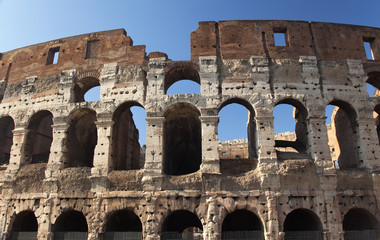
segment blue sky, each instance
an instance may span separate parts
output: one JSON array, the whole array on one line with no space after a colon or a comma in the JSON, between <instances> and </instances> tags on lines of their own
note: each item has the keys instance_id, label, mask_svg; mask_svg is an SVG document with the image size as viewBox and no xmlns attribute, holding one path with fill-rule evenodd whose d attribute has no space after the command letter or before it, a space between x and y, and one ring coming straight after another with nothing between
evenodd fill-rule
<instances>
[{"instance_id":1,"label":"blue sky","mask_svg":"<svg viewBox=\"0 0 380 240\"><path fill-rule=\"evenodd\" d=\"M166 52L172 60L190 60L190 33L198 28L198 21L273 19L296 20L331 22L380 27L380 0L317 0L313 1L307 0L236 0L232 1L222 0L194 0L190 1L174 0L107 1L95 0L90 1L76 0L57 1L53 0L0 0L0 52L3 52L29 45L75 35L99 31L124 28L134 41L134 45L146 45L147 53L154 51ZM245 137L246 129L238 130L228 127L223 128L232 129L232 133L226 133L219 131L221 140ZM288 120L280 120L284 123L284 129L276 130L280 132L286 130ZM232 121L237 120L237 114L233 114ZM140 135L144 136L145 132L140 129ZM221 126L225 117L221 116ZM246 112L240 116L247 116ZM275 120L280 118L275 115ZM231 126L230 122L225 125ZM241 125L237 123L231 125Z\"/></svg>"}]
</instances>

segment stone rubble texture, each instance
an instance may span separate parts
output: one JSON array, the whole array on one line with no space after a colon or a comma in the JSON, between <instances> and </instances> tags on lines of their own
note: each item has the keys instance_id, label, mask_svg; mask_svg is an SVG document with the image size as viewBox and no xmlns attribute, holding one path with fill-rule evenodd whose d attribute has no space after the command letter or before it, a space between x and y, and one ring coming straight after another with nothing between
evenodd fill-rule
<instances>
[{"instance_id":1,"label":"stone rubble texture","mask_svg":"<svg viewBox=\"0 0 380 240\"><path fill-rule=\"evenodd\" d=\"M359 208L370 212L379 222L380 178L379 143L376 119L372 116L380 104L379 97L369 97L366 90L366 81L376 86L380 80L380 29L369 27L315 22L261 21L236 21L200 22L197 30L191 33L191 61L171 61L164 52L145 53L145 46L134 46L132 40L123 29L80 35L25 47L0 54L0 128L13 128L11 142L1 139L3 146L11 145L10 152L4 146L0 153L2 158L9 154L9 163L1 166L0 231L2 239L10 236L15 218L25 211L33 211L38 223L38 239L53 239L54 224L62 213L73 210L83 213L88 225L88 239L103 239L108 218L113 211L126 209L137 215L142 224L143 239L159 239L166 218L176 211L185 210L195 214L202 224L204 240L221 239L223 221L227 215L239 210L249 210L261 220L266 240L279 240L284 238L284 221L293 210L306 209L314 213L321 221L324 240L344 239L343 218L352 209ZM218 135L219 110L231 103L240 103L249 110L248 138L243 159L227 159L220 155ZM292 104L299 111L298 126L293 143L300 151L278 152L273 126L273 108L280 103ZM139 163L140 147L136 139L138 134L129 111L131 105L145 108L147 125L145 159ZM325 106L333 104L346 111L340 122L345 122L346 130L334 130L337 140L329 137L325 121ZM166 90L180 79L190 79L200 84L201 94L166 95ZM101 86L100 95L101 101L85 102L82 97L87 90L97 85ZM273 32L286 33L286 46L275 46ZM362 40L372 40L373 60L367 60ZM339 152L330 153L329 141L339 141ZM59 52L58 63L51 63L48 56L55 51ZM44 125L34 126L38 119L50 116ZM338 155L346 150L351 154L340 159ZM340 170L335 168L332 160L339 161ZM121 114L128 126L118 121ZM182 136L185 145L176 145ZM50 144L49 156L43 155ZM51 133L42 130L51 125ZM177 172L178 162L183 169Z\"/></svg>"}]
</instances>

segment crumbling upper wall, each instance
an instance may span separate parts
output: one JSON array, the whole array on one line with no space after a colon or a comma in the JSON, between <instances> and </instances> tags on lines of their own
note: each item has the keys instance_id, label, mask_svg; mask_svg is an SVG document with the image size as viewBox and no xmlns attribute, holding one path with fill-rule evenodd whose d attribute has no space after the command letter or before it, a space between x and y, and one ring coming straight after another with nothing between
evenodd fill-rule
<instances>
[{"instance_id":1,"label":"crumbling upper wall","mask_svg":"<svg viewBox=\"0 0 380 240\"><path fill-rule=\"evenodd\" d=\"M346 59L367 60L363 45L363 39L366 41L373 39L380 38L380 29L376 28L341 24L298 21L268 20L253 20L251 21L232 21L210 22L200 22L198 29L191 34L191 59L196 62L200 56L219 56L223 59L248 59L252 56L260 56L274 58L298 59L299 56L316 56L321 60L326 60L345 61ZM275 46L273 34L275 32L285 33L286 37L286 46L281 47ZM375 58L380 56L380 41L375 41L372 47Z\"/></svg>"},{"instance_id":2,"label":"crumbling upper wall","mask_svg":"<svg viewBox=\"0 0 380 240\"><path fill-rule=\"evenodd\" d=\"M21 48L3 53L0 59L0 80L4 81L8 88L7 90L13 89L15 91L19 90L21 83L31 76L35 76L40 80L34 84L37 89L39 83L43 85L43 89L38 89L36 93L46 91L58 92L59 77L62 71L76 69L77 74L94 71L99 71L105 64L117 62L119 67L144 64L146 55L145 50L145 46L133 46L133 41L126 33L124 29L118 29L109 31L99 32L64 38ZM53 62L55 52L59 53L57 63ZM9 93L5 97L15 97L18 95Z\"/></svg>"}]
</instances>

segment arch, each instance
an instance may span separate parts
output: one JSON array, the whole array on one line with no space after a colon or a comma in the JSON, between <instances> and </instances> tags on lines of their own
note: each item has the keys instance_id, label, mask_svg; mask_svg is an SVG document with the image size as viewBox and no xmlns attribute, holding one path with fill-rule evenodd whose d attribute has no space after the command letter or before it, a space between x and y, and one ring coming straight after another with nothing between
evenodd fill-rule
<instances>
[{"instance_id":1,"label":"arch","mask_svg":"<svg viewBox=\"0 0 380 240\"><path fill-rule=\"evenodd\" d=\"M222 239L232 239L255 239L259 240L260 239L264 240L264 228L262 222L258 216L250 211L242 209L244 210L237 210L233 212L228 214L224 219L222 226Z\"/></svg>"},{"instance_id":2,"label":"arch","mask_svg":"<svg viewBox=\"0 0 380 240\"><path fill-rule=\"evenodd\" d=\"M378 220L368 211L364 209L360 208L353 208L348 211L345 215L343 221L344 238L347 240L357 240L361 239L372 240L377 240L380 235L379 232L380 229Z\"/></svg>"},{"instance_id":3,"label":"arch","mask_svg":"<svg viewBox=\"0 0 380 240\"><path fill-rule=\"evenodd\" d=\"M224 174L238 174L252 170L256 167L256 159L258 155L257 150L257 134L255 116L255 112L251 104L247 100L239 98L231 98L221 103L218 109L220 119L218 129L219 137L222 137L223 131L221 127L225 121L231 119L230 115L225 118L227 112L220 112L224 110L229 111L238 111L239 117L243 107L247 110L247 120L244 124L246 128L246 135L241 139L229 139L226 141L219 139L221 141L218 147L219 157L221 161L221 172ZM228 127L230 131L236 130L241 133L242 127L236 126L236 118L234 123L230 123ZM242 122L237 123L242 125Z\"/></svg>"},{"instance_id":4,"label":"arch","mask_svg":"<svg viewBox=\"0 0 380 240\"><path fill-rule=\"evenodd\" d=\"M56 220L52 228L54 235L54 239L58 240L65 239L87 239L88 228L87 221L83 213L75 210L69 210L62 213Z\"/></svg>"},{"instance_id":5,"label":"arch","mask_svg":"<svg viewBox=\"0 0 380 240\"><path fill-rule=\"evenodd\" d=\"M306 209L296 209L289 213L286 217L283 227L283 232L285 232L285 240L290 239L304 239L319 240L323 240L323 232L322 234L323 227L321 222L319 218L315 213L310 210Z\"/></svg>"},{"instance_id":6,"label":"arch","mask_svg":"<svg viewBox=\"0 0 380 240\"><path fill-rule=\"evenodd\" d=\"M282 161L289 159L311 159L307 134L308 136L308 128L306 120L308 116L308 112L305 106L299 101L295 99L291 98L283 98L276 103L273 113L276 114L276 107L280 105L284 104L292 106L293 110L292 116L295 121L295 127L288 132L282 133L275 133L275 146L278 160ZM276 118L273 123L276 124Z\"/></svg>"},{"instance_id":7,"label":"arch","mask_svg":"<svg viewBox=\"0 0 380 240\"><path fill-rule=\"evenodd\" d=\"M181 79L172 84L167 90L166 93L167 95L182 94L200 94L201 90L200 84L192 80L182 79Z\"/></svg>"},{"instance_id":8,"label":"arch","mask_svg":"<svg viewBox=\"0 0 380 240\"><path fill-rule=\"evenodd\" d=\"M124 170L139 169L143 166L144 162L144 158L141 157L140 153L141 147L139 141L139 132L132 116L131 107L136 106L140 107L144 109L142 105L137 102L131 102L126 102L118 106L113 115L112 119L114 123L112 130L112 165L114 170Z\"/></svg>"},{"instance_id":9,"label":"arch","mask_svg":"<svg viewBox=\"0 0 380 240\"><path fill-rule=\"evenodd\" d=\"M105 231L106 239L122 239L126 238L131 239L142 239L142 224L139 217L133 212L128 210L117 210L110 213L107 218L106 222Z\"/></svg>"},{"instance_id":10,"label":"arch","mask_svg":"<svg viewBox=\"0 0 380 240\"><path fill-rule=\"evenodd\" d=\"M197 215L189 211L185 210L177 210L168 215L165 219L162 226L161 235L161 239L197 239L196 236L202 236L203 229L202 224Z\"/></svg>"},{"instance_id":11,"label":"arch","mask_svg":"<svg viewBox=\"0 0 380 240\"><path fill-rule=\"evenodd\" d=\"M94 150L97 143L97 128L95 123L96 121L96 113L93 109L83 108L81 109L77 109L72 112L69 117L69 127L66 133L66 139L65 143L67 150L65 154L64 167L92 167L93 165Z\"/></svg>"},{"instance_id":12,"label":"arch","mask_svg":"<svg viewBox=\"0 0 380 240\"><path fill-rule=\"evenodd\" d=\"M165 70L164 87L164 93L167 94L167 91L171 85L180 80L185 80L185 79L193 81L199 84L200 84L200 79L198 71L197 72L196 67L192 62L188 62L182 61L184 62L176 62L169 65L167 67Z\"/></svg>"},{"instance_id":13,"label":"arch","mask_svg":"<svg viewBox=\"0 0 380 240\"><path fill-rule=\"evenodd\" d=\"M0 165L4 165L9 164L11 148L13 143L13 131L15 127L14 121L12 117L8 116L5 116L0 118Z\"/></svg>"},{"instance_id":14,"label":"arch","mask_svg":"<svg viewBox=\"0 0 380 240\"><path fill-rule=\"evenodd\" d=\"M80 78L74 86L73 89L73 96L74 94L73 101L76 102L81 102L85 101L84 98L84 94L85 96L86 92L93 88L97 86L100 86L100 82L98 78L94 76L87 76Z\"/></svg>"},{"instance_id":15,"label":"arch","mask_svg":"<svg viewBox=\"0 0 380 240\"><path fill-rule=\"evenodd\" d=\"M376 71L372 71L367 74L368 77L366 82L374 87L379 90L380 90L380 72ZM370 97L372 97L371 95ZM376 95L376 92L375 93Z\"/></svg>"},{"instance_id":16,"label":"arch","mask_svg":"<svg viewBox=\"0 0 380 240\"><path fill-rule=\"evenodd\" d=\"M329 143L331 150L332 148L331 155L333 161L338 163L340 169L346 169L357 168L359 165L359 158L357 149L358 139L357 119L357 115L355 110L350 104L345 101L341 100L333 100L328 104L335 106L331 118L331 126L327 125L328 133Z\"/></svg>"},{"instance_id":17,"label":"arch","mask_svg":"<svg viewBox=\"0 0 380 240\"><path fill-rule=\"evenodd\" d=\"M26 210L21 212L16 215L13 224L11 225L10 238L11 239L37 239L38 225L38 223L36 218L34 212L30 210Z\"/></svg>"},{"instance_id":18,"label":"arch","mask_svg":"<svg viewBox=\"0 0 380 240\"><path fill-rule=\"evenodd\" d=\"M178 103L169 107L164 114L165 119L164 124L163 145L164 173L170 175L180 175L192 173L197 171L200 169L200 165L202 161L201 140L201 130L200 113L196 107L188 103Z\"/></svg>"},{"instance_id":19,"label":"arch","mask_svg":"<svg viewBox=\"0 0 380 240\"><path fill-rule=\"evenodd\" d=\"M24 149L24 163L47 163L49 158L50 153L50 149L53 138L53 132L52 128L53 120L53 116L51 112L46 110L42 110L32 115L29 122L28 127L28 131L25 142Z\"/></svg>"},{"instance_id":20,"label":"arch","mask_svg":"<svg viewBox=\"0 0 380 240\"><path fill-rule=\"evenodd\" d=\"M380 104L377 104L374 109L374 115L373 113L375 120L376 130L378 138L378 141L380 145L380 115L379 117L380 113Z\"/></svg>"}]
</instances>

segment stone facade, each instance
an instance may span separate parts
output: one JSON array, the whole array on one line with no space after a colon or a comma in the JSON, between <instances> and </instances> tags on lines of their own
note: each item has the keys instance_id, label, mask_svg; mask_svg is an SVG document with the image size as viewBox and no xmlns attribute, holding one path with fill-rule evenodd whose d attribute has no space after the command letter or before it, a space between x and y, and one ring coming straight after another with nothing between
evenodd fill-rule
<instances>
[{"instance_id":1,"label":"stone facade","mask_svg":"<svg viewBox=\"0 0 380 240\"><path fill-rule=\"evenodd\" d=\"M260 239L272 240L289 239L292 234L305 234L303 239L343 240L355 231L362 235L358 239L377 239L362 236L378 233L380 217L378 204L380 199L379 142L373 111L379 112L380 98L367 95L366 82L380 89L380 29L368 27L326 23L291 21L225 21L221 22L201 22L198 29L191 33L191 61L172 61L162 52L145 53L145 46L135 46L124 30L117 30L81 35L29 46L0 54L0 147L1 170L0 231L3 240L18 234L36 234L39 239L60 239L62 233L78 234L91 239L112 239L111 234L121 231L147 239L167 239L170 231L200 239L228 239L228 233L239 237L242 231L249 231ZM247 159L221 159L218 149L218 112L231 102L241 104L249 110ZM273 108L279 104L290 104L296 108L296 140L275 140L273 125ZM325 108L328 104L337 105L342 112L340 120L334 126L340 149L339 156L331 155L325 121ZM130 115L132 105L145 108L147 125L145 156L142 164L135 126ZM167 88L181 79L190 79L200 84L201 94L166 95ZM83 96L90 88L100 85L101 101L85 102ZM363 42L370 45L374 59L367 59ZM285 38L284 46L275 45L275 33ZM333 166L332 157L339 161L339 170ZM291 147L297 151L285 151Z\"/></svg>"}]
</instances>

